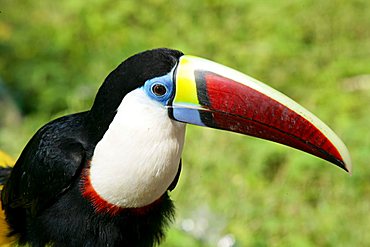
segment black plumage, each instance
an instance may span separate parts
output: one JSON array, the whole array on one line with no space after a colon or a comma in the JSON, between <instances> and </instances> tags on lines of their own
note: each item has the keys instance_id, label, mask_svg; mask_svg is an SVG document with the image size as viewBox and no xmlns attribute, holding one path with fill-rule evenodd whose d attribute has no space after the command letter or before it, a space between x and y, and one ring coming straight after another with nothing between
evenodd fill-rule
<instances>
[{"instance_id":1,"label":"black plumage","mask_svg":"<svg viewBox=\"0 0 370 247\"><path fill-rule=\"evenodd\" d=\"M125 95L131 91L143 85L146 80L166 74L174 67L182 53L174 50L164 49L158 49L141 53L126 60L110 73L99 90L91 110L59 118L43 126L32 138L26 146L16 163L2 192L2 205L11 229L10 235L17 235L21 244L29 243L33 246L44 246L49 243L55 246L151 246L159 242L163 236L163 229L172 218L174 213L173 205L166 192L158 201L144 210L124 209L115 215L103 212L97 213L90 201L82 195L83 171L88 168L96 145L102 137L116 114L116 110ZM169 189L173 189L178 179L178 174Z\"/></svg>"},{"instance_id":2,"label":"black plumage","mask_svg":"<svg viewBox=\"0 0 370 247\"><path fill-rule=\"evenodd\" d=\"M9 178L11 171L12 171L12 167L8 166L4 166L6 167L0 167L0 185L4 184Z\"/></svg>"}]
</instances>

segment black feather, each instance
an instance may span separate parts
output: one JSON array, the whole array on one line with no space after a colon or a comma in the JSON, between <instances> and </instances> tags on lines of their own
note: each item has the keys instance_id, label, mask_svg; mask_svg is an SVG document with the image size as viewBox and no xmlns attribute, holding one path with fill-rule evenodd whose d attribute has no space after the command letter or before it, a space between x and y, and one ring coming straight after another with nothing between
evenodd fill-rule
<instances>
[{"instance_id":1,"label":"black feather","mask_svg":"<svg viewBox=\"0 0 370 247\"><path fill-rule=\"evenodd\" d=\"M0 167L0 185L2 185L6 183L6 182L9 178L12 168L12 167L7 166L5 167Z\"/></svg>"},{"instance_id":2,"label":"black feather","mask_svg":"<svg viewBox=\"0 0 370 247\"><path fill-rule=\"evenodd\" d=\"M80 174L86 155L84 146L88 146L85 142L83 128L83 120L87 113L79 113L54 120L40 129L28 143L16 163L6 184L2 192L2 205L5 211L8 222L15 233L20 233L26 235L29 218L33 218L54 203L56 199L66 191Z\"/></svg>"}]
</instances>

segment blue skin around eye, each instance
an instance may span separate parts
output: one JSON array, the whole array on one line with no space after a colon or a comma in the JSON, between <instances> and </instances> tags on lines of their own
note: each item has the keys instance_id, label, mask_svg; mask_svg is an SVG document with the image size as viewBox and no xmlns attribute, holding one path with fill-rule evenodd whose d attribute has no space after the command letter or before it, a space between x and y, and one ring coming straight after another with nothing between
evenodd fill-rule
<instances>
[{"instance_id":1,"label":"blue skin around eye","mask_svg":"<svg viewBox=\"0 0 370 247\"><path fill-rule=\"evenodd\" d=\"M167 105L174 92L173 71L172 71L167 74L163 76L157 77L149 80L145 82L144 86L142 88L150 98L160 103L165 106ZM175 106L173 109L173 115L175 119L182 122L189 123L202 126L205 126L201 119L199 111L197 109ZM152 92L152 86L157 84L163 85L166 89L166 93L160 97Z\"/></svg>"},{"instance_id":2,"label":"blue skin around eye","mask_svg":"<svg viewBox=\"0 0 370 247\"><path fill-rule=\"evenodd\" d=\"M172 75L172 71L167 74L163 76L157 77L149 80L145 82L143 88L147 95L154 100L159 102L163 105L166 105L171 97L173 93L174 86L173 85ZM164 95L160 96L155 95L152 91L152 87L156 84L159 84L164 86L165 88L166 86L166 92Z\"/></svg>"}]
</instances>

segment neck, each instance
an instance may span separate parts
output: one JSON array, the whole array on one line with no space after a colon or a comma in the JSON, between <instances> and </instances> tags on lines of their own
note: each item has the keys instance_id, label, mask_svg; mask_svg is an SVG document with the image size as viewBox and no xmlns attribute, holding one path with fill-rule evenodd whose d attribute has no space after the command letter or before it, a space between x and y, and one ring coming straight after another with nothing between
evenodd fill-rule
<instances>
[{"instance_id":1,"label":"neck","mask_svg":"<svg viewBox=\"0 0 370 247\"><path fill-rule=\"evenodd\" d=\"M114 118L101 140L96 145L91 163L90 174L91 186L103 200L113 205L123 208L141 208L151 204L160 198L166 191L176 176L179 166L184 139L185 125L171 120L168 116L167 109L144 96L144 90L138 89L125 97L120 105Z\"/></svg>"}]
</instances>

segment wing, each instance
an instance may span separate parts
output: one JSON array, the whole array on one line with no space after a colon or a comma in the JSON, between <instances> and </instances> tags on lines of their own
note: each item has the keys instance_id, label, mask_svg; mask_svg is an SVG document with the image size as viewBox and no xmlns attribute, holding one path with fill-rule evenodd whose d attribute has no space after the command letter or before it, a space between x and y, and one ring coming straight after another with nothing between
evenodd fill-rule
<instances>
[{"instance_id":1,"label":"wing","mask_svg":"<svg viewBox=\"0 0 370 247\"><path fill-rule=\"evenodd\" d=\"M5 210L8 221L15 230L21 225L25 225L26 217L34 216L39 214L48 207L71 186L75 179L79 176L84 164L86 151L85 151L82 133L83 123L84 117L86 113L79 113L57 119L47 124L38 131L32 138L26 146L16 163L12 171L9 179L2 192L2 205Z\"/></svg>"}]
</instances>

